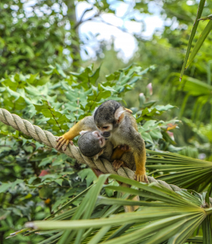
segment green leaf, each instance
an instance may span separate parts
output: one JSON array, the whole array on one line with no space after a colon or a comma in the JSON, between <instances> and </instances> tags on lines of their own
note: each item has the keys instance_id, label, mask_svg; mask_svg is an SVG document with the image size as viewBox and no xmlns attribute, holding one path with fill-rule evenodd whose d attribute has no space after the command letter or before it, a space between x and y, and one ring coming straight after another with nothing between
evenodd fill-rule
<instances>
[{"instance_id":1,"label":"green leaf","mask_svg":"<svg viewBox=\"0 0 212 244\"><path fill-rule=\"evenodd\" d=\"M52 156L44 158L43 158L40 163L39 166L39 167L44 166L48 165L46 164L51 164L53 160L55 157L56 156Z\"/></svg>"},{"instance_id":2,"label":"green leaf","mask_svg":"<svg viewBox=\"0 0 212 244\"><path fill-rule=\"evenodd\" d=\"M181 72L180 76L180 80L182 79L189 56L191 47L192 46L192 42L194 37L199 23L198 19L200 18L204 7L205 1L206 0L200 0L198 10L196 17L195 22L192 28L191 35L190 35L188 44L186 53L184 61Z\"/></svg>"},{"instance_id":3,"label":"green leaf","mask_svg":"<svg viewBox=\"0 0 212 244\"><path fill-rule=\"evenodd\" d=\"M53 180L61 186L62 186L63 179L55 179L57 180Z\"/></svg>"},{"instance_id":4,"label":"green leaf","mask_svg":"<svg viewBox=\"0 0 212 244\"><path fill-rule=\"evenodd\" d=\"M187 69L190 64L191 64L197 53L203 44L204 41L212 29L212 20L210 20L205 28L201 34L200 37L194 47L190 55L187 63L186 67Z\"/></svg>"},{"instance_id":5,"label":"green leaf","mask_svg":"<svg viewBox=\"0 0 212 244\"><path fill-rule=\"evenodd\" d=\"M156 129L150 130L150 134L153 139L162 139L163 137L159 128L154 128Z\"/></svg>"},{"instance_id":6,"label":"green leaf","mask_svg":"<svg viewBox=\"0 0 212 244\"><path fill-rule=\"evenodd\" d=\"M0 193L5 192L11 187L11 184L9 183L3 183L0 187Z\"/></svg>"},{"instance_id":7,"label":"green leaf","mask_svg":"<svg viewBox=\"0 0 212 244\"><path fill-rule=\"evenodd\" d=\"M82 182L85 178L86 179L86 183L87 187L97 178L94 173L90 168L86 168L88 169L84 169L80 171L79 172L78 174L82 180Z\"/></svg>"}]
</instances>

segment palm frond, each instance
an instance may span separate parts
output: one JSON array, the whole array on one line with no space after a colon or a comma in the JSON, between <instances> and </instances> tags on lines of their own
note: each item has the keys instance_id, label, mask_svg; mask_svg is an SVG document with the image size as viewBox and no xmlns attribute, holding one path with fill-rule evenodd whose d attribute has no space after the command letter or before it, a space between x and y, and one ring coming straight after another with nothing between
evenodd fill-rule
<instances>
[{"instance_id":1,"label":"palm frond","mask_svg":"<svg viewBox=\"0 0 212 244\"><path fill-rule=\"evenodd\" d=\"M148 150L148 152L150 155L147 160L147 167L150 171L150 173L159 174L155 179L160 179L165 181L170 184L175 184L180 187L184 188L188 188L196 190L199 192L201 192L208 187L212 180L212 162L206 161L185 156L173 153L159 152L155 152Z\"/></svg>"},{"instance_id":2,"label":"palm frond","mask_svg":"<svg viewBox=\"0 0 212 244\"><path fill-rule=\"evenodd\" d=\"M182 190L177 193L160 185L153 183L149 185L115 175L111 175L110 177L126 184L130 184L134 189L126 187L118 187L107 185L103 185L107 176L104 175L96 182L86 194L80 206L75 208L75 212L70 220L58 220L36 221L27 225L42 230L55 230L57 234L57 241L60 234L58 243L90 243L94 244L103 242L107 244L118 243L159 243L166 241L169 243L182 243L194 233L195 229L201 225L207 216L211 216L212 208L203 209L201 201L198 194L189 193L188 191ZM138 195L142 197L142 200L138 202L132 200L120 198L108 198L104 196L100 196L100 190L106 188L122 192L122 197L131 194L132 197ZM140 206L136 212L124 213L119 213L120 208L124 205ZM94 213L99 212L105 207L109 207L103 215L97 219L93 219ZM61 230L64 233L61 235Z\"/></svg>"}]
</instances>

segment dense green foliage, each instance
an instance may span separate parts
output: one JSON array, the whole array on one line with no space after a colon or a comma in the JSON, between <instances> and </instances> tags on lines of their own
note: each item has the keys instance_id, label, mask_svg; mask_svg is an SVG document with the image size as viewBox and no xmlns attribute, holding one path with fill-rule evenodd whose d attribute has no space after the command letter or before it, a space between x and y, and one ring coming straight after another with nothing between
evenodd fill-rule
<instances>
[{"instance_id":1,"label":"dense green foliage","mask_svg":"<svg viewBox=\"0 0 212 244\"><path fill-rule=\"evenodd\" d=\"M146 185L114 175L109 178L109 185L104 185L106 174L97 179L90 169L54 149L49 148L0 122L0 242L5 244L16 243L99 243L103 241L107 243L212 243L211 232L212 162L212 146L211 53L211 38L210 34L212 20L210 16L211 2L199 1L174 1L161 2L160 14L167 24L161 33L156 31L151 40L145 40L140 36L135 35L138 45L138 50L128 65L124 64L116 55L113 44L108 51L105 42L101 43L96 55L97 60L81 61L80 51L87 53L85 46L86 41L80 40L78 34L78 27L86 21L98 19L104 13L116 14L114 6L106 1L94 1L77 22L75 15L75 7L80 1L74 3L64 0L27 2L28 1L1 1L0 6L1 15L0 20L0 94L0 107L8 110L58 136L65 132L77 121L87 115L91 115L96 106L108 99L115 99L132 110L138 124L139 130L148 148L147 172L154 177L187 189L174 192L169 189L154 184ZM128 20L137 22L137 14L150 14L150 8L146 1L138 1L132 8ZM24 223L32 221L43 230L36 233L28 228L24 229ZM123 213L125 204L141 206L135 213ZM140 203L125 199L129 196L140 195ZM115 180L131 184L132 188L121 188ZM84 18L87 12L93 13L93 9L98 11L89 19ZM52 222L51 220L69 220L66 222ZM50 223L39 221L48 218ZM86 38L88 42L94 37ZM178 80L183 74L182 81Z\"/></svg>"}]
</instances>

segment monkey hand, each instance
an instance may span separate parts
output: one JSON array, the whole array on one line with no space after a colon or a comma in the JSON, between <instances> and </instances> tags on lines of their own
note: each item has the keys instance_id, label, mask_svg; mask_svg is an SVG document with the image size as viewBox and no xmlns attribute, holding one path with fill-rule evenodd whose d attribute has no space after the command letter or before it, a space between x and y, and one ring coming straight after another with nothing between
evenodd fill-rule
<instances>
[{"instance_id":1,"label":"monkey hand","mask_svg":"<svg viewBox=\"0 0 212 244\"><path fill-rule=\"evenodd\" d=\"M137 172L136 170L134 178L136 181L148 183L148 179L145 173L146 172Z\"/></svg>"},{"instance_id":2,"label":"monkey hand","mask_svg":"<svg viewBox=\"0 0 212 244\"><path fill-rule=\"evenodd\" d=\"M125 145L120 145L116 147L118 148L122 151L125 152L129 152L130 151L130 147L129 146L124 144Z\"/></svg>"},{"instance_id":3,"label":"monkey hand","mask_svg":"<svg viewBox=\"0 0 212 244\"><path fill-rule=\"evenodd\" d=\"M112 165L116 172L121 166L125 166L124 162L121 160L114 160L112 164Z\"/></svg>"},{"instance_id":4,"label":"monkey hand","mask_svg":"<svg viewBox=\"0 0 212 244\"><path fill-rule=\"evenodd\" d=\"M64 144L65 144L64 151L66 150L69 143L72 145L73 145L73 141L71 140L74 138L70 138L67 134L66 132L65 134L58 138L57 141L56 149L59 150L61 149Z\"/></svg>"}]
</instances>

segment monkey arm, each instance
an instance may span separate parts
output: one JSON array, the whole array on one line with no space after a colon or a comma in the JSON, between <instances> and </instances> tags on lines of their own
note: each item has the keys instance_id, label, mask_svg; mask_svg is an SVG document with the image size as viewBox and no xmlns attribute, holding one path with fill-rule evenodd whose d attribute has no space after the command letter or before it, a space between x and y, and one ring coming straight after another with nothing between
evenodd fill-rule
<instances>
[{"instance_id":1,"label":"monkey arm","mask_svg":"<svg viewBox=\"0 0 212 244\"><path fill-rule=\"evenodd\" d=\"M65 151L67 147L70 142L73 146L73 141L72 141L75 137L79 135L82 130L95 130L96 128L96 127L93 121L93 117L91 116L87 116L75 124L68 132L64 134L60 137L57 140L58 144L57 142L56 149L59 150L60 150L65 143L65 147L64 149Z\"/></svg>"},{"instance_id":2,"label":"monkey arm","mask_svg":"<svg viewBox=\"0 0 212 244\"><path fill-rule=\"evenodd\" d=\"M126 145L119 145L119 146L115 148L112 155L110 160L114 162L112 164L113 166L116 171L122 166L126 166L124 162L121 160L120 160L122 156L124 153L129 151L129 147Z\"/></svg>"},{"instance_id":3,"label":"monkey arm","mask_svg":"<svg viewBox=\"0 0 212 244\"><path fill-rule=\"evenodd\" d=\"M113 152L112 156L111 157L111 161L115 160L116 159L120 159L124 153L124 151L117 147L116 147Z\"/></svg>"},{"instance_id":4,"label":"monkey arm","mask_svg":"<svg viewBox=\"0 0 212 244\"><path fill-rule=\"evenodd\" d=\"M111 157L111 161L116 159L120 159L125 152L129 152L130 150L128 146L126 145L120 145L116 147L113 152Z\"/></svg>"}]
</instances>

